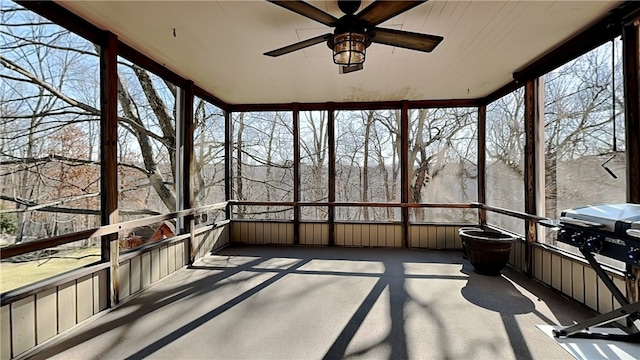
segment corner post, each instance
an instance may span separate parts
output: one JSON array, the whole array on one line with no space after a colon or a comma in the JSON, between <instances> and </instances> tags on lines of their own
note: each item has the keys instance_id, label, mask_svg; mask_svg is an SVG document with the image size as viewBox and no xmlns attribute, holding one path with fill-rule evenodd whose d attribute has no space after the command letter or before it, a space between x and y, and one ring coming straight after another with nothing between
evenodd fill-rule
<instances>
[{"instance_id":1,"label":"corner post","mask_svg":"<svg viewBox=\"0 0 640 360\"><path fill-rule=\"evenodd\" d=\"M118 204L117 155L117 104L118 82L117 66L118 38L112 33L106 31L104 43L100 47L100 103L101 109L100 122L101 150L101 172L100 183L101 205L101 225L107 225L119 223ZM101 237L101 261L111 263L109 277L110 288L107 293L109 297L107 303L110 308L119 302L119 286L118 282L119 266L119 247L117 234L110 234Z\"/></svg>"}]
</instances>

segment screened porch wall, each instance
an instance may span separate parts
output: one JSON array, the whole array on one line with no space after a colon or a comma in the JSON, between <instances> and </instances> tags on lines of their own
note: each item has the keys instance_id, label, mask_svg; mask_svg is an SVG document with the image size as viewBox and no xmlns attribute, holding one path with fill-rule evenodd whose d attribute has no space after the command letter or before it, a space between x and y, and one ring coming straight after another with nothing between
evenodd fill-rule
<instances>
[{"instance_id":1,"label":"screened porch wall","mask_svg":"<svg viewBox=\"0 0 640 360\"><path fill-rule=\"evenodd\" d=\"M0 359L10 359L18 356L85 321L108 308L107 300L110 296L109 275L109 264L102 263L81 271L70 272L66 277L58 276L56 282L49 284L35 284L35 290L5 304L0 309ZM117 291L120 301L126 300L155 284L164 278L185 267L188 261L189 238L169 239L122 255L119 261ZM227 226L221 226L195 236L192 246L195 260L229 243Z\"/></svg>"}]
</instances>

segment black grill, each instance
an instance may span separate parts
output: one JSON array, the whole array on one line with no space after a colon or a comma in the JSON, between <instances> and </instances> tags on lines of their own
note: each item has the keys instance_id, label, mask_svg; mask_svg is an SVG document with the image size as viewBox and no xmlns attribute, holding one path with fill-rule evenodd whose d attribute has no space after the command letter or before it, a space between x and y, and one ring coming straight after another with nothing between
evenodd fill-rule
<instances>
[{"instance_id":1,"label":"black grill","mask_svg":"<svg viewBox=\"0 0 640 360\"><path fill-rule=\"evenodd\" d=\"M633 265L640 265L640 204L617 204L613 205L601 205L584 207L563 211L559 220L560 231L557 240L561 242L575 246L583 252L598 254Z\"/></svg>"},{"instance_id":2,"label":"black grill","mask_svg":"<svg viewBox=\"0 0 640 360\"><path fill-rule=\"evenodd\" d=\"M556 337L566 337L608 339L640 343L640 331L634 322L640 319L640 302L635 299L628 299L614 283L595 258L596 254L624 262L626 266L626 278L627 284L634 284L637 270L640 265L640 204L605 204L607 205L587 206L563 211L557 225L559 229L557 240L577 247L615 298L622 306L615 310L554 332ZM590 332L588 329L623 319L627 321L627 335L604 335Z\"/></svg>"}]
</instances>

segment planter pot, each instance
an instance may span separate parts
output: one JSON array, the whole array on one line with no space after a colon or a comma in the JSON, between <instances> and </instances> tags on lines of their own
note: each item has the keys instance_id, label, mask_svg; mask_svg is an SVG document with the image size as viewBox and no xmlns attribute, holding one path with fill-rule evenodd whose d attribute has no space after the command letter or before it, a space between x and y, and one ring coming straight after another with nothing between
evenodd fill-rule
<instances>
[{"instance_id":1,"label":"planter pot","mask_svg":"<svg viewBox=\"0 0 640 360\"><path fill-rule=\"evenodd\" d=\"M484 230L477 228L460 228L459 233L467 256L474 268L475 272L485 275L497 276L506 266L515 238L505 234L493 231Z\"/></svg>"}]
</instances>

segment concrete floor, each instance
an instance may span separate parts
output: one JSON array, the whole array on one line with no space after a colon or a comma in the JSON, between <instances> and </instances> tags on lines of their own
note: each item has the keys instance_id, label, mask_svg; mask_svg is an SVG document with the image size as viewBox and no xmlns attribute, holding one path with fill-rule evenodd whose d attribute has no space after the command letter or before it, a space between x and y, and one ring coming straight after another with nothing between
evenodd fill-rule
<instances>
[{"instance_id":1,"label":"concrete floor","mask_svg":"<svg viewBox=\"0 0 640 360\"><path fill-rule=\"evenodd\" d=\"M84 359L133 359L148 358L189 359L333 359L346 358L389 359L573 359L570 355L535 326L547 324L567 324L591 317L592 313L509 269L500 278L475 274L467 260L463 260L460 252L394 249L267 247L230 247L199 261L191 268L181 270L113 310L79 327L35 354L33 358Z\"/></svg>"}]
</instances>

